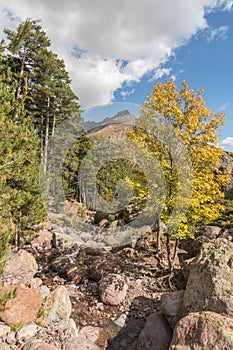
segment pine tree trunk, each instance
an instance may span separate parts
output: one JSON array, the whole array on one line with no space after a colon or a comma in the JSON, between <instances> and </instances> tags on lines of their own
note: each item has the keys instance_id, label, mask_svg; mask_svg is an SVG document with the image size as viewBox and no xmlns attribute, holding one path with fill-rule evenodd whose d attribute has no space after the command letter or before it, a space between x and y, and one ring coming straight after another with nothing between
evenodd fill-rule
<instances>
[{"instance_id":1,"label":"pine tree trunk","mask_svg":"<svg viewBox=\"0 0 233 350\"><path fill-rule=\"evenodd\" d=\"M47 104L46 121L45 137L44 146L44 171L45 173L47 169L48 155L48 151L49 135L49 112L50 102L50 98L49 96L47 100Z\"/></svg>"}]
</instances>

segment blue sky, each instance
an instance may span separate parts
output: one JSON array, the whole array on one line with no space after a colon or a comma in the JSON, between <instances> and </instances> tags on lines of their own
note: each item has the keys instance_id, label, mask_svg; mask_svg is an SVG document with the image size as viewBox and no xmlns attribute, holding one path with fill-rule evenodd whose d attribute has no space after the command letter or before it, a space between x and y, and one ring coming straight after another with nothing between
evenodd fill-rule
<instances>
[{"instance_id":1,"label":"blue sky","mask_svg":"<svg viewBox=\"0 0 233 350\"><path fill-rule=\"evenodd\" d=\"M191 89L196 90L202 87L205 91L204 96L207 106L216 112L225 112L227 119L221 133L220 143L225 149L233 151L233 84L232 80L233 56L233 0L227 0L111 0L66 0L20 0L0 0L0 33L6 27L14 29L22 21L29 17L33 19L40 19L42 27L48 35L52 42L52 50L59 54L64 60L71 77L74 91L79 96L81 105L84 109L113 102L133 103L139 105L144 102L149 92L158 81L162 81L167 77L173 79L178 86L183 79L187 80Z\"/></svg>"},{"instance_id":2,"label":"blue sky","mask_svg":"<svg viewBox=\"0 0 233 350\"><path fill-rule=\"evenodd\" d=\"M219 142L223 141L227 145L221 147L227 150L233 151L233 11L220 11L220 10L207 15L210 28L200 32L189 40L185 45L175 50L174 54L162 68L169 69L169 74L157 79L152 80L148 76L143 78L140 83L130 86L129 91L135 90L130 96L123 98L121 94L123 90L119 89L115 94L115 100L142 104L146 99L149 91L152 91L152 87L159 81L164 81L166 77L173 78L178 87L183 80L187 80L190 88L197 91L200 87L204 89L204 98L208 107L209 107L215 112L222 112L226 114L226 120L221 132ZM217 28L224 28L214 33L212 32Z\"/></svg>"}]
</instances>

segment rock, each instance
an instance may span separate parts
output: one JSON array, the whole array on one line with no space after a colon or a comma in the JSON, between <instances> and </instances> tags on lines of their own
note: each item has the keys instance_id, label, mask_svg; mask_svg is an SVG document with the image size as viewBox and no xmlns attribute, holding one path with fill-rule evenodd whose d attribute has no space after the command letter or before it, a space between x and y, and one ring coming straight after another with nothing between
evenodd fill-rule
<instances>
[{"instance_id":1,"label":"rock","mask_svg":"<svg viewBox=\"0 0 233 350\"><path fill-rule=\"evenodd\" d=\"M138 341L138 350L168 350L170 343L172 339L172 331L164 315L160 313L153 313L147 318L146 323L143 329L140 334Z\"/></svg>"},{"instance_id":2,"label":"rock","mask_svg":"<svg viewBox=\"0 0 233 350\"><path fill-rule=\"evenodd\" d=\"M67 289L63 286L58 286L48 297L45 304L45 315L49 322L50 321L57 319L67 319L71 316L72 307L71 303Z\"/></svg>"},{"instance_id":3,"label":"rock","mask_svg":"<svg viewBox=\"0 0 233 350\"><path fill-rule=\"evenodd\" d=\"M73 267L69 269L66 273L67 277L71 282L72 280L75 284L79 284L82 283L86 280L87 280L89 276L88 270L89 269L85 266L78 265L78 266Z\"/></svg>"},{"instance_id":4,"label":"rock","mask_svg":"<svg viewBox=\"0 0 233 350\"><path fill-rule=\"evenodd\" d=\"M220 169L225 171L229 173L230 175L230 183L225 185L224 186L223 191L224 189L224 195L226 199L233 199L233 153L224 151L221 158L220 163Z\"/></svg>"},{"instance_id":5,"label":"rock","mask_svg":"<svg viewBox=\"0 0 233 350\"><path fill-rule=\"evenodd\" d=\"M222 228L217 226L200 226L196 232L195 233L195 238L199 237L201 236L206 238L210 240L218 238L222 230Z\"/></svg>"},{"instance_id":6,"label":"rock","mask_svg":"<svg viewBox=\"0 0 233 350\"><path fill-rule=\"evenodd\" d=\"M77 349L84 350L100 350L100 348L94 343L90 341L83 337L73 337L69 339L68 339L63 346L63 349L66 350L79 350Z\"/></svg>"},{"instance_id":7,"label":"rock","mask_svg":"<svg viewBox=\"0 0 233 350\"><path fill-rule=\"evenodd\" d=\"M119 274L123 272L124 270L125 265L121 258L109 252L101 256L99 256L92 260L92 262L89 267L89 276L95 281L99 281L101 278L110 273L114 273Z\"/></svg>"},{"instance_id":8,"label":"rock","mask_svg":"<svg viewBox=\"0 0 233 350\"><path fill-rule=\"evenodd\" d=\"M10 346L4 342L0 341L0 350L11 350Z\"/></svg>"},{"instance_id":9,"label":"rock","mask_svg":"<svg viewBox=\"0 0 233 350\"><path fill-rule=\"evenodd\" d=\"M17 287L17 294L15 298L11 298L6 301L5 305L4 310L1 310L0 314L0 318L8 325L13 325L17 323L25 323L34 322L36 319L38 311L42 304L43 300L42 296L38 291L28 288L20 286L8 286L10 287L5 287L1 289L0 294L0 298L6 293L12 292Z\"/></svg>"},{"instance_id":10,"label":"rock","mask_svg":"<svg viewBox=\"0 0 233 350\"><path fill-rule=\"evenodd\" d=\"M0 326L0 338L4 337L8 333L12 330L11 329L9 326L2 324Z\"/></svg>"},{"instance_id":11,"label":"rock","mask_svg":"<svg viewBox=\"0 0 233 350\"><path fill-rule=\"evenodd\" d=\"M106 304L115 305L119 305L125 298L127 292L128 286L128 279L126 276L118 274L108 274L108 275L102 278L99 283L99 290L101 301Z\"/></svg>"},{"instance_id":12,"label":"rock","mask_svg":"<svg viewBox=\"0 0 233 350\"><path fill-rule=\"evenodd\" d=\"M64 319L59 321L58 326L57 328L64 333L65 336L69 338L71 337L78 336L78 330L76 326L75 322L72 318L68 318L70 319L64 320Z\"/></svg>"},{"instance_id":13,"label":"rock","mask_svg":"<svg viewBox=\"0 0 233 350\"><path fill-rule=\"evenodd\" d=\"M36 278L32 278L30 282L30 288L35 289L37 289L38 290L42 284L43 283L41 279L37 277Z\"/></svg>"},{"instance_id":14,"label":"rock","mask_svg":"<svg viewBox=\"0 0 233 350\"><path fill-rule=\"evenodd\" d=\"M194 260L190 268L190 272L186 288L184 295L184 299L182 309L182 315L184 316L191 312L206 311L213 311L222 314L233 316L233 278L232 259L233 243L221 238L209 243L204 243L198 256Z\"/></svg>"},{"instance_id":15,"label":"rock","mask_svg":"<svg viewBox=\"0 0 233 350\"><path fill-rule=\"evenodd\" d=\"M77 253L73 254L65 254L60 256L53 261L51 262L51 266L52 270L56 272L60 275L66 275L66 272L73 267L77 266L76 265Z\"/></svg>"},{"instance_id":16,"label":"rock","mask_svg":"<svg viewBox=\"0 0 233 350\"><path fill-rule=\"evenodd\" d=\"M173 338L171 343L170 350L204 350L213 350L217 349L222 350L231 350L233 342L233 320L229 318L216 313L210 312L201 312L199 313L191 313L185 317L180 320L177 324L174 331Z\"/></svg>"},{"instance_id":17,"label":"rock","mask_svg":"<svg viewBox=\"0 0 233 350\"><path fill-rule=\"evenodd\" d=\"M127 315L124 313L120 315L114 322L117 326L121 327L121 328L125 326L127 319Z\"/></svg>"},{"instance_id":18,"label":"rock","mask_svg":"<svg viewBox=\"0 0 233 350\"><path fill-rule=\"evenodd\" d=\"M163 294L161 298L160 311L164 314L170 325L173 330L175 326L178 321L181 317L181 310L183 302L184 291L180 289L180 291L171 292Z\"/></svg>"},{"instance_id":19,"label":"rock","mask_svg":"<svg viewBox=\"0 0 233 350\"><path fill-rule=\"evenodd\" d=\"M38 290L45 299L46 296L47 298L50 293L50 289L45 285L41 285L43 286L40 286Z\"/></svg>"},{"instance_id":20,"label":"rock","mask_svg":"<svg viewBox=\"0 0 233 350\"><path fill-rule=\"evenodd\" d=\"M21 327L20 328L16 333L16 337L17 341L22 340L27 340L31 338L37 334L40 329L41 328L34 323L29 323L31 324L26 324Z\"/></svg>"},{"instance_id":21,"label":"rock","mask_svg":"<svg viewBox=\"0 0 233 350\"><path fill-rule=\"evenodd\" d=\"M99 338L101 333L101 329L99 327L85 326L87 327L83 327L79 332L78 336L81 337L85 338L85 339L90 341L94 343L96 343L97 342Z\"/></svg>"},{"instance_id":22,"label":"rock","mask_svg":"<svg viewBox=\"0 0 233 350\"><path fill-rule=\"evenodd\" d=\"M52 233L47 229L42 229L44 230L40 230L36 235L36 236L31 242L32 247L36 247L40 245L40 246L49 247L51 245L52 239Z\"/></svg>"},{"instance_id":23,"label":"rock","mask_svg":"<svg viewBox=\"0 0 233 350\"><path fill-rule=\"evenodd\" d=\"M56 350L59 349L48 344L41 340L34 339L24 344L20 350Z\"/></svg>"},{"instance_id":24,"label":"rock","mask_svg":"<svg viewBox=\"0 0 233 350\"><path fill-rule=\"evenodd\" d=\"M14 344L15 344L16 340L15 336L15 332L13 331L12 331L8 333L6 337L6 341L9 345Z\"/></svg>"},{"instance_id":25,"label":"rock","mask_svg":"<svg viewBox=\"0 0 233 350\"><path fill-rule=\"evenodd\" d=\"M5 285L11 283L13 280L14 284L19 284L21 283L25 284L29 284L36 273L38 268L38 267L37 263L35 259L31 254L24 250L19 250L17 253L9 255L4 262L4 270L2 276L3 284Z\"/></svg>"},{"instance_id":26,"label":"rock","mask_svg":"<svg viewBox=\"0 0 233 350\"><path fill-rule=\"evenodd\" d=\"M58 232L53 232L52 245L54 248L61 249L68 248L72 246L74 242L72 237L66 234L65 234Z\"/></svg>"}]
</instances>

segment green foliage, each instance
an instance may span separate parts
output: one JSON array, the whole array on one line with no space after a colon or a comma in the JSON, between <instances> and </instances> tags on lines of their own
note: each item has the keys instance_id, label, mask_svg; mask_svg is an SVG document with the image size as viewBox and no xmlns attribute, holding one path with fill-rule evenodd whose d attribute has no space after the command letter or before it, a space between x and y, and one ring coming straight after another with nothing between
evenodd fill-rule
<instances>
[{"instance_id":1,"label":"green foliage","mask_svg":"<svg viewBox=\"0 0 233 350\"><path fill-rule=\"evenodd\" d=\"M88 152L88 151L92 149L92 144L85 131L81 136L76 139L72 147L66 156L64 161L62 170L63 184L65 195L67 199L71 199L80 200L81 196L79 185L78 173L81 162Z\"/></svg>"},{"instance_id":2,"label":"green foliage","mask_svg":"<svg viewBox=\"0 0 233 350\"><path fill-rule=\"evenodd\" d=\"M10 299L15 298L17 295L17 288L14 288L13 291L4 293L3 297L0 298L0 311L5 309L6 302Z\"/></svg>"},{"instance_id":3,"label":"green foliage","mask_svg":"<svg viewBox=\"0 0 233 350\"><path fill-rule=\"evenodd\" d=\"M5 66L5 73L0 76L0 210L1 214L0 221L0 231L1 241L4 247L7 247L6 239L14 234L25 235L30 232L33 225L40 222L43 219L45 212L41 201L39 187L39 178L40 145L38 136L30 119L25 117L24 100L16 101L17 82L13 79L12 74L9 68ZM0 57L0 66L2 66L2 62Z\"/></svg>"}]
</instances>

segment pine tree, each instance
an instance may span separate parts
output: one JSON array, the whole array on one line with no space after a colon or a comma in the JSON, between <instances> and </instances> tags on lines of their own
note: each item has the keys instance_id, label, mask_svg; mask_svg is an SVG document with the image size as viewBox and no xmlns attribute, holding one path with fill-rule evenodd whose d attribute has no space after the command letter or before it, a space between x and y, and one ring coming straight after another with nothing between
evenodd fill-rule
<instances>
[{"instance_id":1,"label":"pine tree","mask_svg":"<svg viewBox=\"0 0 233 350\"><path fill-rule=\"evenodd\" d=\"M14 235L20 238L21 234L26 238L34 224L39 224L45 215L45 211L40 197L39 184L39 139L32 123L26 116L23 99L17 100L18 81L14 80L9 67L5 66L5 73L0 76L0 210L1 214L0 221L0 240L6 246L8 239ZM5 62L0 58L0 67L3 68Z\"/></svg>"},{"instance_id":2,"label":"pine tree","mask_svg":"<svg viewBox=\"0 0 233 350\"><path fill-rule=\"evenodd\" d=\"M71 88L71 81L65 67L64 61L58 58L58 56L50 50L50 41L37 20L32 20L28 19L19 25L16 31L12 31L8 29L4 30L6 37L5 44L7 48L7 54L4 59L9 62L15 77L18 81L16 95L16 102L25 95L27 96L24 102L26 116L32 119L39 132L41 143L41 151L44 155L44 169L46 172L47 164L47 157L49 137L54 134L56 126L71 116L80 114L78 102L78 98L73 92Z\"/></svg>"}]
</instances>

